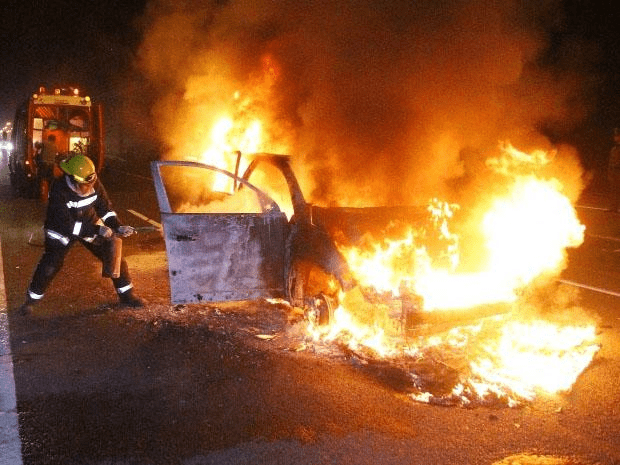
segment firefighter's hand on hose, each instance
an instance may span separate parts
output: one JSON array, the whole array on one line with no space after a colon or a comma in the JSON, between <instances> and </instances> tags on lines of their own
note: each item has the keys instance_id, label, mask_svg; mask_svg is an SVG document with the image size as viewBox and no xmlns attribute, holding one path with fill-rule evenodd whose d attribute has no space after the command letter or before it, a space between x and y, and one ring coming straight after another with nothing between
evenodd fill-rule
<instances>
[{"instance_id":1,"label":"firefighter's hand on hose","mask_svg":"<svg viewBox=\"0 0 620 465\"><path fill-rule=\"evenodd\" d=\"M113 233L112 229L106 226L102 225L100 226L99 227L99 235L103 237L104 238L108 238L112 237Z\"/></svg>"},{"instance_id":2,"label":"firefighter's hand on hose","mask_svg":"<svg viewBox=\"0 0 620 465\"><path fill-rule=\"evenodd\" d=\"M130 236L136 232L135 228L131 226L125 225L121 225L116 229L116 233L122 237L126 237Z\"/></svg>"}]
</instances>

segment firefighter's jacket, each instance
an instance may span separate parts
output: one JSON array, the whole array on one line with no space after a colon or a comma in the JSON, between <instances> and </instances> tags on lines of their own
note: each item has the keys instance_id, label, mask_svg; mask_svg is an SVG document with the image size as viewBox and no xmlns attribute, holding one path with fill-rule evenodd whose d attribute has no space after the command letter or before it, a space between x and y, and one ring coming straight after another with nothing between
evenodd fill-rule
<instances>
[{"instance_id":1,"label":"firefighter's jacket","mask_svg":"<svg viewBox=\"0 0 620 465\"><path fill-rule=\"evenodd\" d=\"M88 242L93 242L99 231L99 226L103 224L114 230L120 227L120 223L109 199L104 187L98 179L89 193L83 196L79 194L73 187L70 178L66 175L61 178L56 179L52 184L49 194L49 198L44 228L47 237L58 241L64 245L68 245L71 241L79 238Z\"/></svg>"}]
</instances>

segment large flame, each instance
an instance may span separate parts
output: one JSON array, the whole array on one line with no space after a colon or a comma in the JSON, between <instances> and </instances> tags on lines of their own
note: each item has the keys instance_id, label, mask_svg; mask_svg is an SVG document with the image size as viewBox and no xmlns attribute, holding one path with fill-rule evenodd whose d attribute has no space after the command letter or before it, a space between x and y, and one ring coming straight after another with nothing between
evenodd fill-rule
<instances>
[{"instance_id":1,"label":"large flame","mask_svg":"<svg viewBox=\"0 0 620 465\"><path fill-rule=\"evenodd\" d=\"M236 152L252 153L257 151L261 145L261 129L262 123L258 120L253 120L246 124L242 124L234 121L232 117L228 116L223 116L214 125L211 131L211 144L202 154L199 161L234 173L236 169L240 174L247 166L247 160L243 159L237 168L236 164ZM230 178L224 175L220 175L215 178L214 185L210 187L215 191L219 191L230 192Z\"/></svg>"},{"instance_id":2,"label":"large flame","mask_svg":"<svg viewBox=\"0 0 620 465\"><path fill-rule=\"evenodd\" d=\"M506 157L491 161L505 177L502 192L489 199L478 226L477 262L475 267L461 261L458 235L451 231L450 221L458 207L435 199L429 205L429 223L445 246L440 259L430 253L426 243L429 237L428 231L413 227L401 238L384 240L358 247L341 247L356 280L363 287L388 296L382 310L387 315L397 316L389 301L398 299L404 292L421 297L425 311L468 309L493 304L502 304L513 310L513 315L497 318L480 325L458 326L448 333L405 341L388 317L365 319L372 310L360 299L342 298L329 329L311 326L310 331L315 340L328 341L339 340L355 351L372 352L373 356L384 358L430 358L444 358L442 364L458 350L467 361L467 369L460 371L459 379L448 394L441 395L465 404L490 398L504 398L511 406L523 399L532 399L536 391L555 392L568 390L599 349L595 341L595 326L591 324L568 326L537 318L517 322L520 294L538 278L557 276L566 265L566 248L579 246L583 242L585 228L578 220L574 209L557 179L540 177L530 169L523 169L524 164L538 167L550 160L542 151L529 156L507 144L503 146ZM414 398L427 402L435 396L423 388ZM519 165L519 170L512 169L511 164Z\"/></svg>"},{"instance_id":3,"label":"large flame","mask_svg":"<svg viewBox=\"0 0 620 465\"><path fill-rule=\"evenodd\" d=\"M482 381L473 384L480 395L486 395L492 388L496 389L500 386L508 386L523 398L532 399L537 388L549 393L569 390L579 374L588 366L598 348L595 342L595 329L593 325L578 327L572 326L560 327L549 322L536 321L531 323L517 322L509 322L502 326L500 336L485 345L487 356L471 363L473 375Z\"/></svg>"},{"instance_id":4,"label":"large flame","mask_svg":"<svg viewBox=\"0 0 620 465\"><path fill-rule=\"evenodd\" d=\"M287 154L289 149L286 137L276 127L269 103L273 98L273 88L279 77L278 65L268 54L261 58L262 69L252 74L248 83L239 82L239 88L231 87L233 82L222 82L218 94L217 105L206 97L204 89L213 84L207 79L193 79L187 84L186 100L193 103L192 117L187 119L175 141L184 140L184 144L179 143L166 156L170 158L197 161L241 176L251 161L246 155L261 152L281 153ZM220 173L213 173L208 176L189 169L170 177L169 188L178 190L178 195L188 200L182 205L183 211L211 212L218 208L218 202L213 202L213 197L203 199L202 192L233 194L237 183L230 177ZM256 211L258 203L246 198L241 200L230 199L225 204L235 207L231 211ZM261 185L274 200L281 202L285 194ZM257 173L254 185L262 184L261 173Z\"/></svg>"},{"instance_id":5,"label":"large flame","mask_svg":"<svg viewBox=\"0 0 620 465\"><path fill-rule=\"evenodd\" d=\"M478 305L500 302L511 302L516 299L518 291L543 274L556 274L565 267L566 247L578 247L583 241L585 227L579 222L570 201L561 193L557 180L538 180L534 176L517 177L507 195L494 199L483 218L481 228L484 241L479 250L487 257L483 270L475 273L461 273L457 271L427 267L415 276L415 291L423 297L427 309L456 308L466 308Z\"/></svg>"},{"instance_id":6,"label":"large flame","mask_svg":"<svg viewBox=\"0 0 620 465\"><path fill-rule=\"evenodd\" d=\"M462 238L452 230L452 222L459 206L435 198L428 204L428 229L411 226L402 237L381 240L359 247L340 247L356 280L363 287L396 300L404 294L420 296L425 311L468 309L491 304L517 305L521 291L541 276L555 276L566 266L566 248L579 246L583 241L585 229L557 179L539 176L539 168L550 163L554 155L540 150L528 155L504 143L502 156L488 161L487 165L504 176L504 189L487 200L473 237L478 240L475 264L463 262L460 249ZM371 353L372 357L394 360L409 360L413 365L411 377L421 390L412 396L419 401L446 399L463 404L483 401L490 398L503 399L510 405L518 404L522 399L532 399L537 391L555 392L568 390L592 359L597 350L594 325L564 326L541 320L515 321L506 318L494 320L492 324L456 327L448 333L412 340L402 338L401 328L396 322L399 310L387 304L371 309L361 296L344 295L329 327L317 327L311 323L308 329L314 340L330 343L336 341L359 353ZM207 145L198 160L232 172L244 170L249 160L237 159L237 150L247 153L266 151L270 145L265 141L264 124L260 112L252 111L252 99L237 92L232 100L234 104L211 127ZM448 366L454 357L463 358L457 365L463 367L450 391L437 393L417 382L416 367L417 361L431 359ZM230 192L230 179L217 175L210 190ZM429 251L429 237L443 246L440 253ZM275 75L267 71L262 88L266 88ZM287 193L269 191L277 202ZM365 313L372 313L373 318L358 318Z\"/></svg>"},{"instance_id":7,"label":"large flame","mask_svg":"<svg viewBox=\"0 0 620 465\"><path fill-rule=\"evenodd\" d=\"M282 137L276 137L273 130L267 131L264 127L275 126L265 102L269 102L273 98L273 87L277 83L280 73L278 65L268 53L261 58L261 69L242 90L234 90L227 107L221 109L222 113L214 122L210 131L210 136L200 158L202 162L233 172L237 169L241 172L247 166L248 160L242 159L239 167L235 166L237 162L235 155L239 152L246 154L250 153L272 151L276 153L288 153L288 148ZM221 186L215 185L216 189Z\"/></svg>"},{"instance_id":8,"label":"large flame","mask_svg":"<svg viewBox=\"0 0 620 465\"><path fill-rule=\"evenodd\" d=\"M499 302L514 302L519 290L543 274L560 272L565 264L565 248L579 246L583 241L585 227L579 222L570 201L561 193L557 180L541 180L531 176L521 176L514 180L512 187L506 195L494 199L483 217L481 231L484 241L478 251L486 257L481 270L474 272L459 272L458 237L449 231L447 224L453 210L446 204L439 208L436 200L428 207L434 216L440 214L442 219L440 230L442 237L448 240L446 251L449 267L434 265L423 243L418 239L426 236L412 229L404 238L373 244L370 249L347 247L342 249L358 282L383 292L390 291L396 294L403 283L408 283L417 294L423 297L426 310L463 308Z\"/></svg>"}]
</instances>

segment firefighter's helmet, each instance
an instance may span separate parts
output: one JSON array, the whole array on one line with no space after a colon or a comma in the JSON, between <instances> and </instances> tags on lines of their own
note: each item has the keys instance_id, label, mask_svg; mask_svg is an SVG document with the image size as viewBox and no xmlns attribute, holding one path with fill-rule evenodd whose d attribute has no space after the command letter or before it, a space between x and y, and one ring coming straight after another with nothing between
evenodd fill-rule
<instances>
[{"instance_id":1,"label":"firefighter's helmet","mask_svg":"<svg viewBox=\"0 0 620 465\"><path fill-rule=\"evenodd\" d=\"M86 184L93 183L97 178L97 176L93 162L86 155L76 154L60 162L59 165L62 171L68 175L76 182L80 184Z\"/></svg>"}]
</instances>

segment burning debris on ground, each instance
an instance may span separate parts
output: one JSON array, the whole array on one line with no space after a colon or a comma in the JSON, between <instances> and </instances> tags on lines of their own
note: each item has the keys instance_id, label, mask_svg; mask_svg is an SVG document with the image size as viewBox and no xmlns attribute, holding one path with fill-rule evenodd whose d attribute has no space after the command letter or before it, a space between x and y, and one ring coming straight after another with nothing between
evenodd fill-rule
<instances>
[{"instance_id":1,"label":"burning debris on ground","mask_svg":"<svg viewBox=\"0 0 620 465\"><path fill-rule=\"evenodd\" d=\"M349 330L350 321L341 330L313 328L313 341L321 348L315 348L316 353L328 353L339 350L358 361L365 369L376 374L400 372L401 378L410 380L405 389L414 401L471 407L486 405L515 407L533 400L539 394L546 395L569 391L578 376L589 364L599 349L594 325L588 324L559 327L552 321L541 319L521 319L516 313L484 318L474 324L453 326L449 331L438 332L428 327L419 327L420 335L415 336L415 327L406 338L388 337L379 330Z\"/></svg>"},{"instance_id":2,"label":"burning debris on ground","mask_svg":"<svg viewBox=\"0 0 620 465\"><path fill-rule=\"evenodd\" d=\"M518 407L533 401L538 397L568 392L578 376L589 364L599 348L593 324L587 324L587 315L579 315L579 308L566 309L563 317L531 314L529 318L513 313L487 317L470 324L457 324L447 330L437 329L437 325L420 325L405 333L392 334L389 338L376 328L351 325L351 321L341 328L337 311L334 320L328 327L316 327L300 309L289 306L286 301L270 300L221 304L176 306L152 305L147 309L127 312L124 317L133 322L141 321L157 334L169 336L174 333L217 336L222 341L242 341L250 347L262 350L301 353L325 359L351 364L395 392L406 394L414 401L446 406L477 407ZM573 321L571 325L560 325L562 319ZM583 319L584 325L575 324L578 319Z\"/></svg>"},{"instance_id":3,"label":"burning debris on ground","mask_svg":"<svg viewBox=\"0 0 620 465\"><path fill-rule=\"evenodd\" d=\"M343 332L332 340L322 340L308 335L308 321L303 320L291 325L291 311L297 320L300 314L271 304L247 303L228 307L225 311L214 307L204 314L199 326L234 339L255 338L260 349L310 353L315 356L350 363L396 392L406 393L412 400L436 405L469 407L488 406L518 407L531 402L539 395L545 396L569 391L579 374L586 368L599 348L591 327L558 328L550 322L542 320L519 322L512 316L491 317L474 325L457 326L446 332L438 333L423 327L420 336L410 336L399 341L392 340L393 346L387 355L380 349L367 345L367 341L354 342L354 336ZM155 325L160 330L183 323L165 317Z\"/></svg>"}]
</instances>

